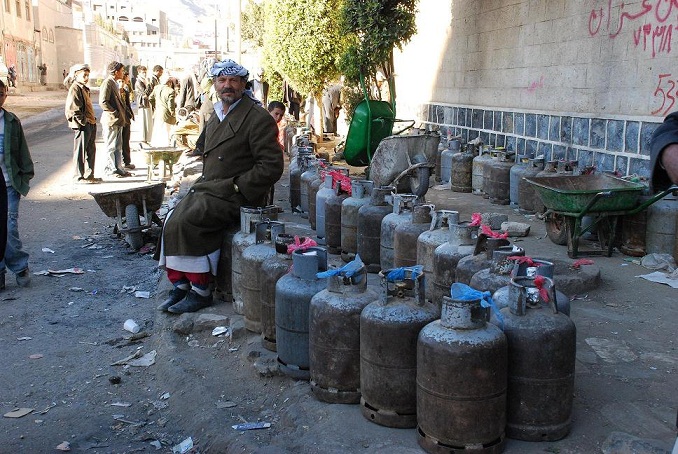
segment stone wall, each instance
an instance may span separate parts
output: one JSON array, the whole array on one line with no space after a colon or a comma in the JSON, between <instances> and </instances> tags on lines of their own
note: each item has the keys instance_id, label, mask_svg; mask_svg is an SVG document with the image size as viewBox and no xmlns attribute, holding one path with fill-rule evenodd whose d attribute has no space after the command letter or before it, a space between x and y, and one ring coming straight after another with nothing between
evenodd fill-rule
<instances>
[{"instance_id":1,"label":"stone wall","mask_svg":"<svg viewBox=\"0 0 678 454\"><path fill-rule=\"evenodd\" d=\"M678 25L678 8L671 2L656 2L609 0L507 0L452 1L420 0L417 21L418 33L396 58L398 118L416 118L422 125L471 139L479 135L490 145L508 147L519 153L542 153L551 158L579 159L581 165L594 165L603 170L618 170L625 174L648 176L649 138L666 114L678 108L678 71L672 32Z\"/></svg>"}]
</instances>

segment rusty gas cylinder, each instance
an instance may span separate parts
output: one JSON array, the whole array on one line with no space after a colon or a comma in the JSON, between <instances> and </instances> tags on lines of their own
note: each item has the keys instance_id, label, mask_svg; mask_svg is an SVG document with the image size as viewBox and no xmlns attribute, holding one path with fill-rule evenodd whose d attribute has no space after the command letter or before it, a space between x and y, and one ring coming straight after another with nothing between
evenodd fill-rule
<instances>
[{"instance_id":1,"label":"rusty gas cylinder","mask_svg":"<svg viewBox=\"0 0 678 454\"><path fill-rule=\"evenodd\" d=\"M401 267L417 265L417 243L419 235L430 228L433 213L435 209L434 205L428 204L414 206L409 223L402 223L397 226L394 232L394 263L395 267Z\"/></svg>"},{"instance_id":2,"label":"rusty gas cylinder","mask_svg":"<svg viewBox=\"0 0 678 454\"><path fill-rule=\"evenodd\" d=\"M402 224L410 222L411 218L411 214L418 196L411 194L394 194L392 198L393 200L393 211L385 216L382 220L381 226L380 245L380 261L381 269L390 269L394 267L394 234L397 227Z\"/></svg>"},{"instance_id":3,"label":"rusty gas cylinder","mask_svg":"<svg viewBox=\"0 0 678 454\"><path fill-rule=\"evenodd\" d=\"M359 209L358 213L357 236L357 252L366 266L368 273L376 273L381 270L380 261L381 224L384 217L393 211L392 206L387 202L386 197L395 189L391 186L383 186L378 188L374 188L371 193L370 202Z\"/></svg>"},{"instance_id":4,"label":"rusty gas cylinder","mask_svg":"<svg viewBox=\"0 0 678 454\"><path fill-rule=\"evenodd\" d=\"M309 224L312 230L316 230L316 198L324 179L323 175L324 171L321 170L320 169L315 179L309 184L309 207L308 216Z\"/></svg>"},{"instance_id":5,"label":"rusty gas cylinder","mask_svg":"<svg viewBox=\"0 0 678 454\"><path fill-rule=\"evenodd\" d=\"M463 258L471 255L475 248L475 242L472 236L474 228L470 226L468 222L462 223L450 224L448 241L440 245L434 250L433 259L432 294L427 294L427 298L435 304L440 307L442 303L442 297L449 295L451 285L455 282L457 265Z\"/></svg>"},{"instance_id":6,"label":"rusty gas cylinder","mask_svg":"<svg viewBox=\"0 0 678 454\"><path fill-rule=\"evenodd\" d=\"M467 144L465 150L452 156L452 165L450 183L450 189L455 192L468 193L472 191L472 172L473 160L475 156L475 148L472 144Z\"/></svg>"},{"instance_id":7,"label":"rusty gas cylinder","mask_svg":"<svg viewBox=\"0 0 678 454\"><path fill-rule=\"evenodd\" d=\"M438 210L434 212L429 229L421 233L417 238L416 263L423 266L425 281L425 292L427 300L432 301L434 281L433 275L434 273L434 253L437 247L448 241L450 236L450 225L459 223L459 214L457 211L445 210Z\"/></svg>"},{"instance_id":8,"label":"rusty gas cylinder","mask_svg":"<svg viewBox=\"0 0 678 454\"><path fill-rule=\"evenodd\" d=\"M487 162L484 167L483 191L487 193L492 204L506 205L510 203L510 175L511 169L515 163L513 156L503 152L499 152L496 159Z\"/></svg>"},{"instance_id":9,"label":"rusty gas cylinder","mask_svg":"<svg viewBox=\"0 0 678 454\"><path fill-rule=\"evenodd\" d=\"M289 195L290 205L293 212L301 212L301 174L308 169L308 162L313 153L313 147L298 147L296 156L292 161L289 167Z\"/></svg>"},{"instance_id":10,"label":"rusty gas cylinder","mask_svg":"<svg viewBox=\"0 0 678 454\"><path fill-rule=\"evenodd\" d=\"M349 197L349 193L341 186L340 182L335 182L334 193L325 201L325 243L328 253L333 254L337 254L341 252L341 231L342 205L343 201Z\"/></svg>"},{"instance_id":11,"label":"rusty gas cylinder","mask_svg":"<svg viewBox=\"0 0 678 454\"><path fill-rule=\"evenodd\" d=\"M363 415L367 420L387 427L408 428L416 426L416 342L420 329L440 316L438 310L425 300L421 267L383 270L379 273L381 284L381 293L379 299L364 308L360 318L360 362L361 410Z\"/></svg>"},{"instance_id":12,"label":"rusty gas cylinder","mask_svg":"<svg viewBox=\"0 0 678 454\"><path fill-rule=\"evenodd\" d=\"M261 266L261 290L260 294L261 310L261 326L262 344L266 349L276 352L275 304L275 288L278 280L284 275L289 272L292 264L292 260L291 255L288 251L288 246L294 242L294 236L282 233L277 235L274 241L275 255L264 260ZM305 238L299 239L303 242Z\"/></svg>"},{"instance_id":13,"label":"rusty gas cylinder","mask_svg":"<svg viewBox=\"0 0 678 454\"><path fill-rule=\"evenodd\" d=\"M309 318L310 302L314 295L326 288L327 279L317 277L317 272L327 271L327 253L325 249L320 247L312 247L304 250L298 249L292 253L293 268L291 272L281 277L276 284L275 305L276 338L277 356L279 368L283 373L293 378L306 380L310 379L309 364Z\"/></svg>"},{"instance_id":14,"label":"rusty gas cylinder","mask_svg":"<svg viewBox=\"0 0 678 454\"><path fill-rule=\"evenodd\" d=\"M507 378L507 339L498 327L485 322L485 310L480 306L482 294L463 284L452 285L452 297L443 297L441 318L429 324L421 330L417 344L417 406L418 438L420 446L430 453L449 453L466 452L495 454L502 452L505 441Z\"/></svg>"},{"instance_id":15,"label":"rusty gas cylinder","mask_svg":"<svg viewBox=\"0 0 678 454\"><path fill-rule=\"evenodd\" d=\"M544 169L544 160L541 156L540 158L529 159L527 166L523 169L521 177L518 184L518 203L521 213L533 213L542 208L543 204L534 186L525 179L534 177Z\"/></svg>"},{"instance_id":16,"label":"rusty gas cylinder","mask_svg":"<svg viewBox=\"0 0 678 454\"><path fill-rule=\"evenodd\" d=\"M309 211L309 203L310 185L318 176L320 160L312 156L307 158L305 170L300 174L300 205L302 216L301 218L308 217Z\"/></svg>"},{"instance_id":17,"label":"rusty gas cylinder","mask_svg":"<svg viewBox=\"0 0 678 454\"><path fill-rule=\"evenodd\" d=\"M561 439L567 435L571 426L575 372L576 342L576 328L571 319L557 311L552 293L552 280L542 276L532 277L517 277L512 280L509 293L509 307L501 310L502 320L492 319L503 329L508 341L509 368L508 375L507 423L506 431L508 437L528 441L553 441ZM538 279L544 281L540 285Z\"/></svg>"},{"instance_id":18,"label":"rusty gas cylinder","mask_svg":"<svg viewBox=\"0 0 678 454\"><path fill-rule=\"evenodd\" d=\"M474 274L483 269L490 267L494 250L500 247L510 245L509 240L502 238L489 238L482 234L477 237L475 247L472 255L464 257L458 261L455 273L455 282L469 284Z\"/></svg>"},{"instance_id":19,"label":"rusty gas cylinder","mask_svg":"<svg viewBox=\"0 0 678 454\"><path fill-rule=\"evenodd\" d=\"M374 186L373 182L369 180L352 180L351 185L352 190L350 196L343 200L341 207L340 244L342 259L346 262L353 260L357 251L357 245L358 239L357 235L358 221L358 212L361 207L369 203L372 190Z\"/></svg>"},{"instance_id":20,"label":"rusty gas cylinder","mask_svg":"<svg viewBox=\"0 0 678 454\"><path fill-rule=\"evenodd\" d=\"M261 303L260 299L262 282L260 269L263 261L270 257L275 255L275 249L273 244L277 235L285 232L285 227L282 222L272 221L265 221L256 224L255 231L255 243L247 247L242 254L242 272L244 277L241 282L242 288L245 328L252 332L261 333Z\"/></svg>"},{"instance_id":21,"label":"rusty gas cylinder","mask_svg":"<svg viewBox=\"0 0 678 454\"><path fill-rule=\"evenodd\" d=\"M491 160L492 158L490 154L489 147L481 145L478 149L479 154L473 158L472 165L472 193L475 195L484 195L483 189L485 164Z\"/></svg>"},{"instance_id":22,"label":"rusty gas cylinder","mask_svg":"<svg viewBox=\"0 0 678 454\"><path fill-rule=\"evenodd\" d=\"M511 257L518 257L526 255L524 249L514 245L499 247L493 251L490 267L479 271L473 275L469 284L472 288L493 293L510 282L511 276L515 263Z\"/></svg>"},{"instance_id":23,"label":"rusty gas cylinder","mask_svg":"<svg viewBox=\"0 0 678 454\"><path fill-rule=\"evenodd\" d=\"M367 288L367 272L363 262L353 261L338 270L328 270L327 288L313 296L310 305L309 339L310 377L311 390L318 400L331 403L356 404L360 402L360 315L365 306L377 299L377 294Z\"/></svg>"},{"instance_id":24,"label":"rusty gas cylinder","mask_svg":"<svg viewBox=\"0 0 678 454\"><path fill-rule=\"evenodd\" d=\"M232 241L231 256L231 263L232 277L231 281L233 306L236 313L240 314L244 314L241 276L242 278L242 254L244 250L255 242L255 229L256 223L267 220L277 220L279 210L277 206L272 205L265 207L241 207L240 212L240 231L235 234Z\"/></svg>"}]
</instances>

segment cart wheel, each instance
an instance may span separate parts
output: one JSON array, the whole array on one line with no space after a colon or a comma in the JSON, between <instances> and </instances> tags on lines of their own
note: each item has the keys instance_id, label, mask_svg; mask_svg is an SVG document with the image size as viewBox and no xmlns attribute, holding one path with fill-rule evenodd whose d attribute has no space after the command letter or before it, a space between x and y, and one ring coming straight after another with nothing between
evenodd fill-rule
<instances>
[{"instance_id":1,"label":"cart wheel","mask_svg":"<svg viewBox=\"0 0 678 454\"><path fill-rule=\"evenodd\" d=\"M133 204L125 206L126 229L129 231L125 235L125 239L132 249L137 250L143 246L143 240L142 233L140 229L141 226L137 206Z\"/></svg>"},{"instance_id":2,"label":"cart wheel","mask_svg":"<svg viewBox=\"0 0 678 454\"><path fill-rule=\"evenodd\" d=\"M552 214L548 216L545 222L546 231L547 235L552 242L559 245L567 245L568 234L566 226L567 222L565 216L557 214Z\"/></svg>"},{"instance_id":3,"label":"cart wheel","mask_svg":"<svg viewBox=\"0 0 678 454\"><path fill-rule=\"evenodd\" d=\"M428 167L419 167L414 170L412 176L409 176L410 184L411 193L420 197L425 195L429 188L430 168ZM421 155L415 155L412 160L413 164L425 163L427 160L425 156Z\"/></svg>"}]
</instances>

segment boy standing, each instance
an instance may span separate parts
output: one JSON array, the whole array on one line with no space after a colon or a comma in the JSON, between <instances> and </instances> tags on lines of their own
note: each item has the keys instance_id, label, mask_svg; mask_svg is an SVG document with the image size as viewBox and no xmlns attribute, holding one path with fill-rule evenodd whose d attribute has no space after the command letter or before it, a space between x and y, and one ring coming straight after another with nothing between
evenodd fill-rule
<instances>
[{"instance_id":1,"label":"boy standing","mask_svg":"<svg viewBox=\"0 0 678 454\"><path fill-rule=\"evenodd\" d=\"M77 181L84 183L97 183L102 181L94 176L96 149L96 119L90 95L90 90L87 84L89 80L90 69L87 64L77 64L71 67L70 73L74 80L70 86L65 105L65 114L69 127L75 132L74 143L74 160L76 168Z\"/></svg>"},{"instance_id":2,"label":"boy standing","mask_svg":"<svg viewBox=\"0 0 678 454\"><path fill-rule=\"evenodd\" d=\"M22 245L18 230L18 221L19 203L21 196L27 195L29 188L29 182L34 176L34 168L21 123L15 115L2 108L6 99L8 90L4 82L0 81L0 142L0 164L5 182L7 194L7 243L4 258L0 263L0 290L5 288L5 275L7 267L16 274L17 286L24 287L29 285L31 279L28 266L28 253L22 250ZM6 150L5 145L11 147Z\"/></svg>"}]
</instances>

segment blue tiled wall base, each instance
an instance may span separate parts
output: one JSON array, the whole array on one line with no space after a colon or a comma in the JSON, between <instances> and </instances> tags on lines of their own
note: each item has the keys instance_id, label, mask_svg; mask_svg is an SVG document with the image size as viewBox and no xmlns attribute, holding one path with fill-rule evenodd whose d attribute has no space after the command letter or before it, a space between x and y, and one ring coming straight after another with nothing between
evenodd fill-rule
<instances>
[{"instance_id":1,"label":"blue tiled wall base","mask_svg":"<svg viewBox=\"0 0 678 454\"><path fill-rule=\"evenodd\" d=\"M580 167L593 166L602 171L618 171L623 175L636 175L649 179L649 147L652 134L664 119L649 121L640 121L636 119L598 118L542 114L501 109L493 110L486 107L437 105L430 103L424 111L429 117L422 120L424 124L468 141L480 137L486 144L496 147L504 147L519 154L538 155L543 154L547 160L563 159L579 161ZM444 141L447 134L441 134Z\"/></svg>"}]
</instances>

